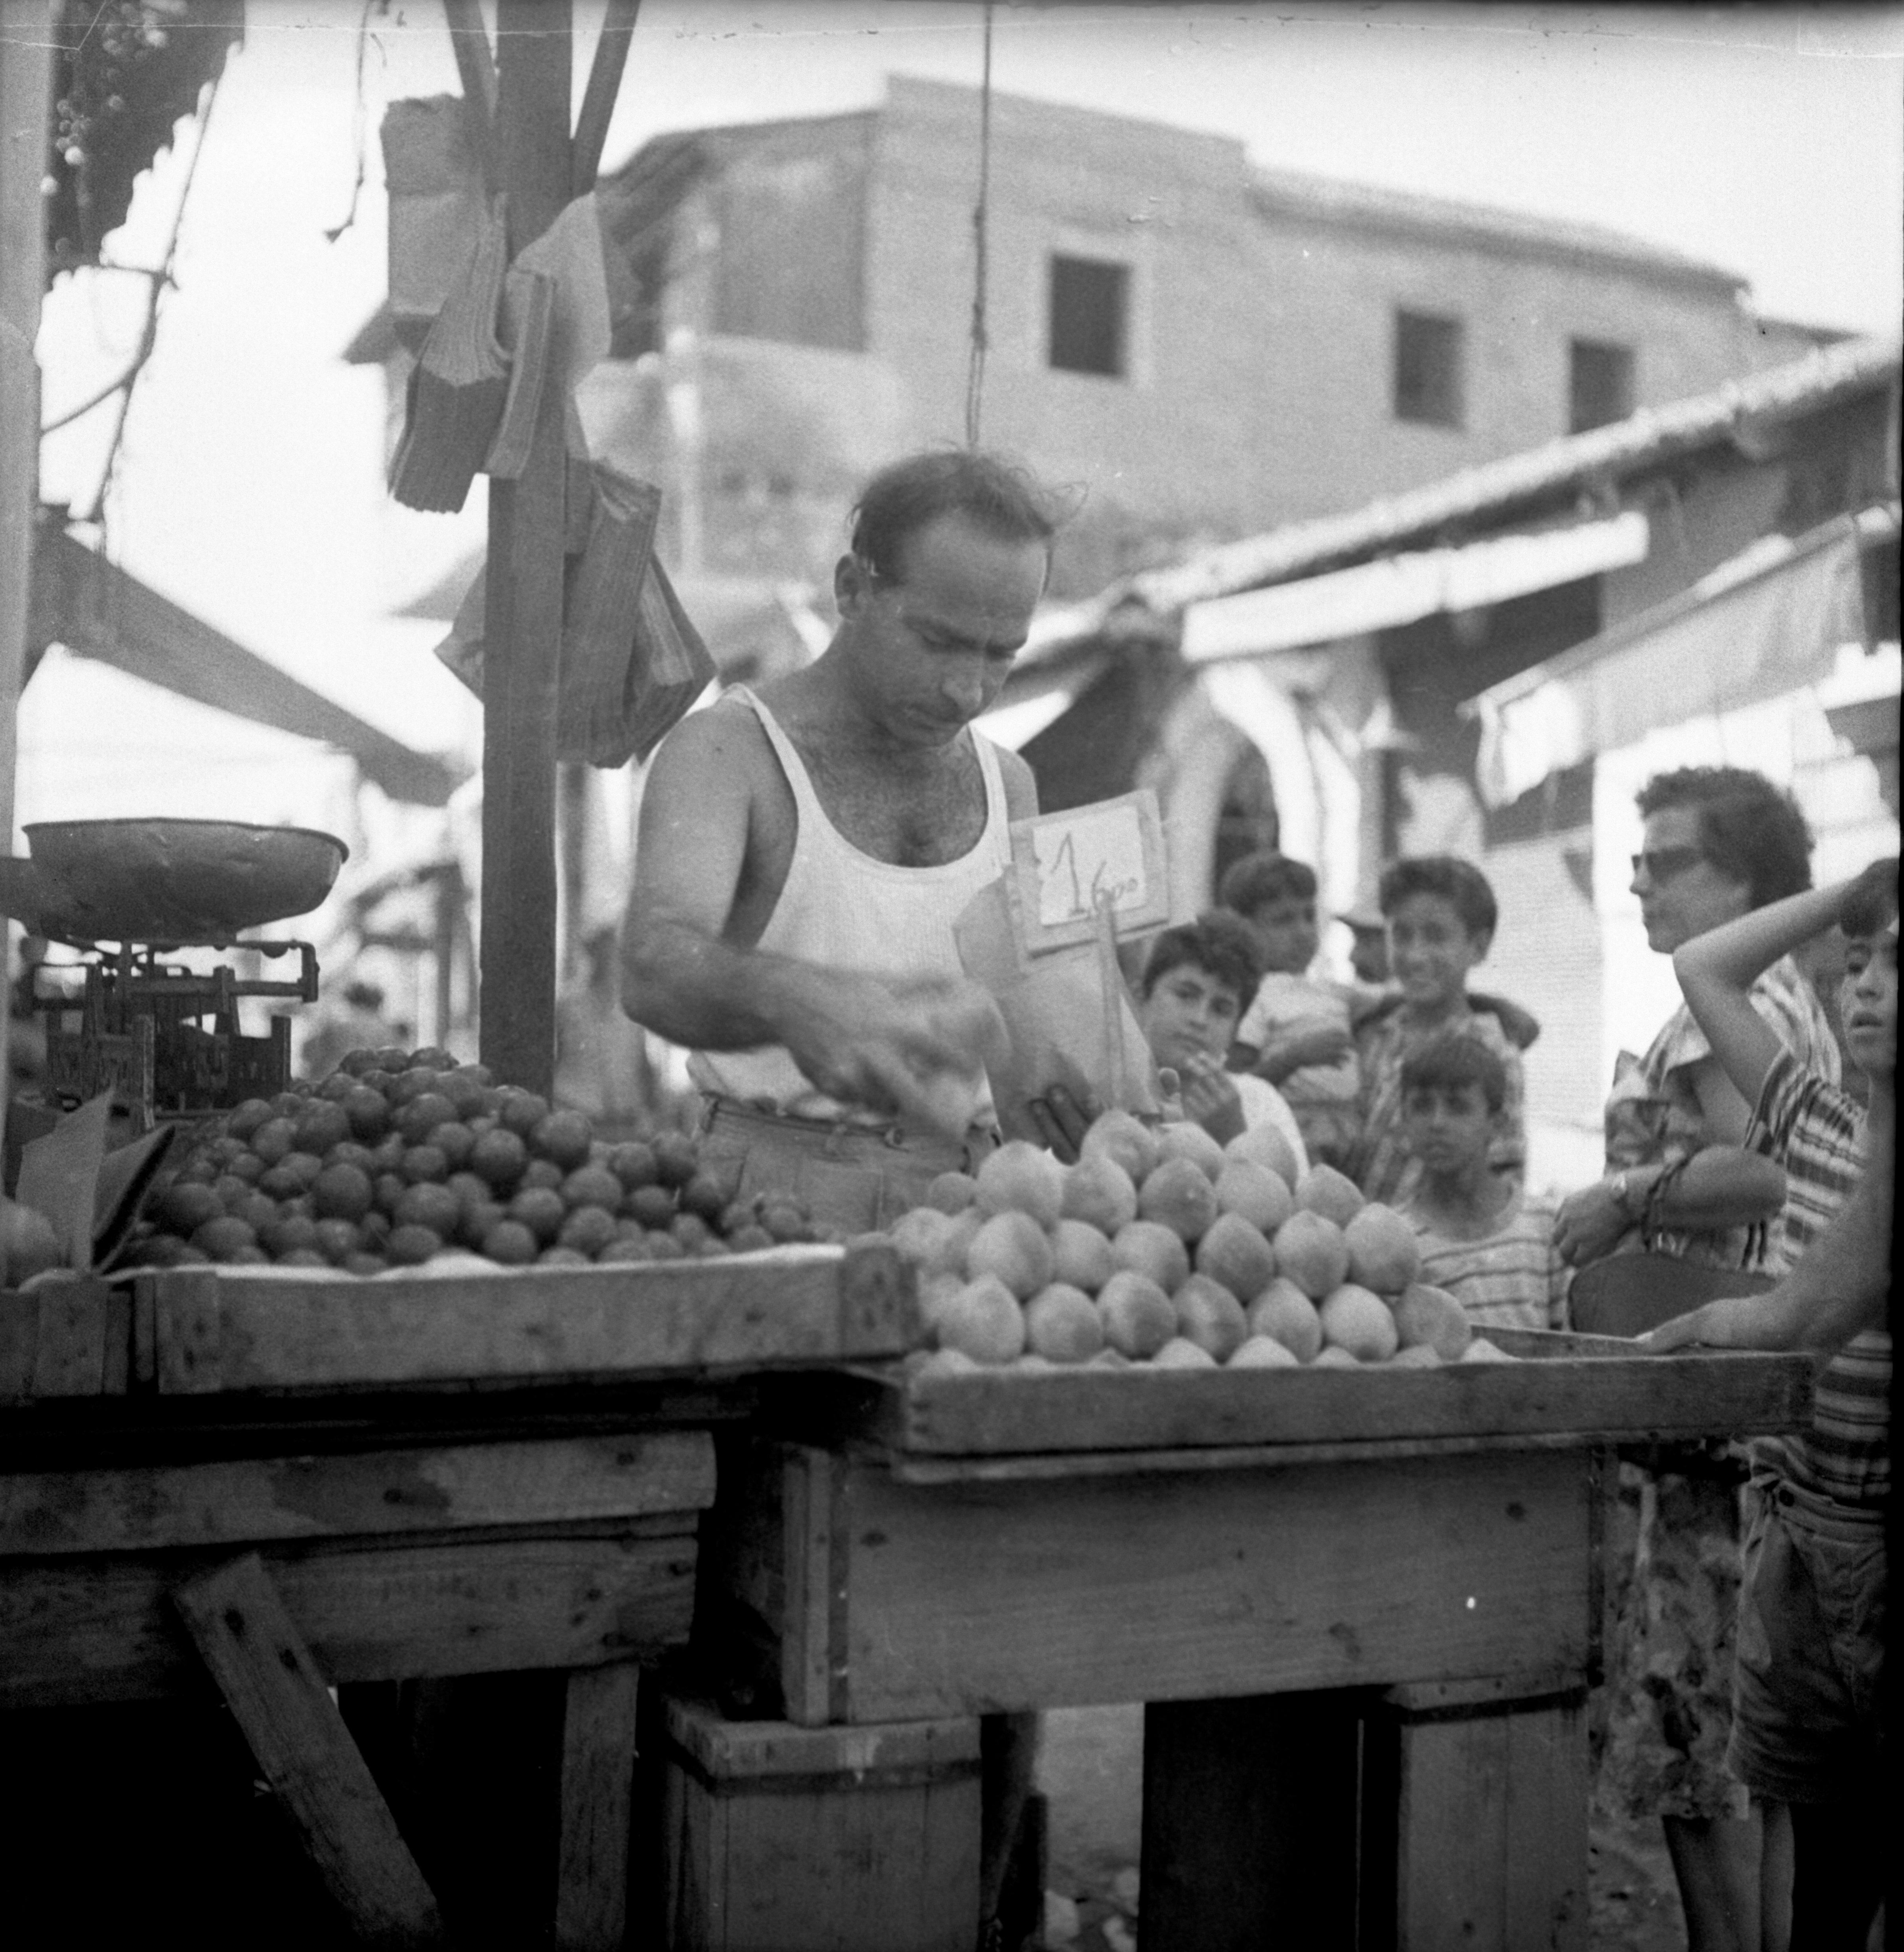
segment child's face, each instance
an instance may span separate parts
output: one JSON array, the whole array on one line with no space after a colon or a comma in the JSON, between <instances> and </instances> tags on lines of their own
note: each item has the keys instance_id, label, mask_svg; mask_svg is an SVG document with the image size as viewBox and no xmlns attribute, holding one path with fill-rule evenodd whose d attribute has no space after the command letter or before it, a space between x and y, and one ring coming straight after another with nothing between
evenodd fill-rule
<instances>
[{"instance_id":1,"label":"child's face","mask_svg":"<svg viewBox=\"0 0 1904 1952\"><path fill-rule=\"evenodd\" d=\"M1496 1122L1480 1084L1471 1081L1456 1084L1412 1086L1405 1092L1402 1109L1403 1134L1409 1152L1430 1172L1443 1175L1458 1172L1486 1159Z\"/></svg>"},{"instance_id":2,"label":"child's face","mask_svg":"<svg viewBox=\"0 0 1904 1952\"><path fill-rule=\"evenodd\" d=\"M1315 899L1290 894L1265 902L1250 912L1247 919L1259 938L1269 971L1299 974L1307 970L1318 953L1319 939Z\"/></svg>"},{"instance_id":3,"label":"child's face","mask_svg":"<svg viewBox=\"0 0 1904 1952\"><path fill-rule=\"evenodd\" d=\"M1240 1013L1240 1001L1233 987L1193 963L1173 965L1156 979L1143 1001L1139 1016L1156 1063L1180 1068L1190 1056L1207 1056L1221 1060L1228 1053Z\"/></svg>"},{"instance_id":4,"label":"child's face","mask_svg":"<svg viewBox=\"0 0 1904 1952\"><path fill-rule=\"evenodd\" d=\"M1444 896L1418 892L1405 898L1386 914L1390 967L1406 1003L1423 1009L1447 1007L1463 994L1467 973L1484 958L1486 940L1471 935L1455 905Z\"/></svg>"},{"instance_id":5,"label":"child's face","mask_svg":"<svg viewBox=\"0 0 1904 1952\"><path fill-rule=\"evenodd\" d=\"M1898 931L1895 918L1886 931L1877 937L1853 937L1847 942L1844 975L1838 996L1846 1051L1867 1077L1892 1078L1895 1071L1897 987L1896 957Z\"/></svg>"}]
</instances>

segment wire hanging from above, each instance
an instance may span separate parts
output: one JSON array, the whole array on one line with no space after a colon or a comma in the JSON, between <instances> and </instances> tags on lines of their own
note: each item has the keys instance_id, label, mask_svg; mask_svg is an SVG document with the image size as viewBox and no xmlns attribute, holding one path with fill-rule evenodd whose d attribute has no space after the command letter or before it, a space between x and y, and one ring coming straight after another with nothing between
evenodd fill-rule
<instances>
[{"instance_id":1,"label":"wire hanging from above","mask_svg":"<svg viewBox=\"0 0 1904 1952\"><path fill-rule=\"evenodd\" d=\"M993 0L984 0L978 191L973 212L975 269L965 416L965 436L968 448L977 448L980 443L984 368L988 343L986 324L989 167L990 162Z\"/></svg>"}]
</instances>

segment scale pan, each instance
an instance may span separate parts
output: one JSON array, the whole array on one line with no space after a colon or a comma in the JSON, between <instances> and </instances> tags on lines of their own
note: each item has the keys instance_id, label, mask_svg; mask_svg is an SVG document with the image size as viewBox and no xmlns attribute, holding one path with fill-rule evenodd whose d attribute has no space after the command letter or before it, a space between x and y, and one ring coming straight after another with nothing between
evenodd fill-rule
<instances>
[{"instance_id":1,"label":"scale pan","mask_svg":"<svg viewBox=\"0 0 1904 1952\"><path fill-rule=\"evenodd\" d=\"M343 841L314 830L206 820L133 818L33 824L27 827L41 932L67 941L222 944L245 930L308 912L322 903L349 852Z\"/></svg>"}]
</instances>

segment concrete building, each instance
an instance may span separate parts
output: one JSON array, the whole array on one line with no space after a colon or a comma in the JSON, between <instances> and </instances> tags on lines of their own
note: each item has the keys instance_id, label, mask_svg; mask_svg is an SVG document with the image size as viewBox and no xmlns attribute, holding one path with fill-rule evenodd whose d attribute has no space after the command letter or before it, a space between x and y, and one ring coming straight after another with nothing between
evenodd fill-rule
<instances>
[{"instance_id":1,"label":"concrete building","mask_svg":"<svg viewBox=\"0 0 1904 1952\"><path fill-rule=\"evenodd\" d=\"M1008 95L993 97L988 161L983 437L1077 491L1055 591L1078 594L1185 549L1343 508L1718 386L1832 336L1754 318L1736 274L1605 229L1255 167L1240 141ZM674 491L687 553L711 573L814 576L836 552L842 503L868 465L914 446L964 438L973 320L980 117L977 91L894 76L880 106L852 114L658 136L601 186L605 210L640 292L615 344L625 436Z\"/></svg>"}]
</instances>

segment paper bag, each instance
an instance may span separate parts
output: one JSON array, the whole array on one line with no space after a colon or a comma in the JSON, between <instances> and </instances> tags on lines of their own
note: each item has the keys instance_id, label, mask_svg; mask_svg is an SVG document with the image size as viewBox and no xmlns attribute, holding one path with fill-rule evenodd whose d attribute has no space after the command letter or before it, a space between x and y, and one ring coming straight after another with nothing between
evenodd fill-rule
<instances>
[{"instance_id":1,"label":"paper bag","mask_svg":"<svg viewBox=\"0 0 1904 1952\"><path fill-rule=\"evenodd\" d=\"M990 1074L996 1109L1005 1137L1045 1142L1029 1104L1055 1084L1077 1098L1094 1097L1105 1107L1155 1116L1161 1111L1144 1035L1127 996L1120 989L1115 1003L1126 1059L1121 1078L1108 1075L1105 1002L1098 952L1093 943L1050 952L1027 961L1021 956L1002 877L975 895L954 926L963 972L992 993L1011 1040L1010 1067Z\"/></svg>"}]
</instances>

